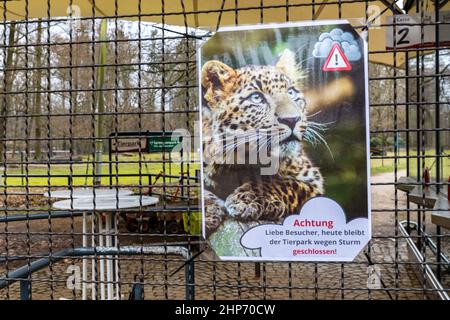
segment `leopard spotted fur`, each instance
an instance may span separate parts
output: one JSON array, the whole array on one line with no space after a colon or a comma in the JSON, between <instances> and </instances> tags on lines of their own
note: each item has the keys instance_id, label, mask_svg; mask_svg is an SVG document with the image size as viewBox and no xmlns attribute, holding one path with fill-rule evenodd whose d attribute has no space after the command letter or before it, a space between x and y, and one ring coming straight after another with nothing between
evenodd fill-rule
<instances>
[{"instance_id":1,"label":"leopard spotted fur","mask_svg":"<svg viewBox=\"0 0 450 320\"><path fill-rule=\"evenodd\" d=\"M208 158L204 165L204 199L207 236L211 234L228 218L244 222L257 221L268 221L279 222L288 215L298 213L299 208L310 198L323 194L323 179L319 169L313 165L303 149L304 135L308 127L307 107L301 85L303 76L296 63L294 54L290 50L285 50L275 66L250 66L238 69L234 69L223 63L215 60L206 62L202 69L202 85L203 155ZM220 140L225 136L233 136L250 130L268 130L279 133L279 145L269 151L279 157L279 167L276 174L268 176L260 175L260 164L224 164L214 159Z\"/></svg>"}]
</instances>

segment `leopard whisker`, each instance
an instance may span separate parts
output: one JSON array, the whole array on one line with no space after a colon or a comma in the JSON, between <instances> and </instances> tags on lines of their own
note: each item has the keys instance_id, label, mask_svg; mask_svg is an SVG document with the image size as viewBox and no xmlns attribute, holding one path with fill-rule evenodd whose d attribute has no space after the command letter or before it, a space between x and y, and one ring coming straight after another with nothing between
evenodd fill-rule
<instances>
[{"instance_id":1,"label":"leopard whisker","mask_svg":"<svg viewBox=\"0 0 450 320\"><path fill-rule=\"evenodd\" d=\"M336 121L327 122L323 123L320 123L312 121L308 121L308 123L309 123L317 125L324 126L326 127L335 123Z\"/></svg>"},{"instance_id":2,"label":"leopard whisker","mask_svg":"<svg viewBox=\"0 0 450 320\"><path fill-rule=\"evenodd\" d=\"M320 125L312 124L308 124L307 127L310 127L318 130L323 131L327 130L329 128Z\"/></svg>"},{"instance_id":3,"label":"leopard whisker","mask_svg":"<svg viewBox=\"0 0 450 320\"><path fill-rule=\"evenodd\" d=\"M269 140L268 138L259 149L258 152L260 151L262 147L267 146L268 149L271 149L274 143L279 144L281 141L280 135L274 135L270 137L269 136Z\"/></svg>"},{"instance_id":4,"label":"leopard whisker","mask_svg":"<svg viewBox=\"0 0 450 320\"><path fill-rule=\"evenodd\" d=\"M233 144L230 145L233 147L235 147L231 149L234 149L244 144L250 143L258 140L258 137L253 137L251 138L238 140Z\"/></svg>"},{"instance_id":5,"label":"leopard whisker","mask_svg":"<svg viewBox=\"0 0 450 320\"><path fill-rule=\"evenodd\" d=\"M325 146L333 159L334 161L334 157L332 152L328 144L325 139L322 135L312 128L308 128L307 130Z\"/></svg>"},{"instance_id":6,"label":"leopard whisker","mask_svg":"<svg viewBox=\"0 0 450 320\"><path fill-rule=\"evenodd\" d=\"M302 63L315 58L314 56L307 58L302 60L298 62L298 64L302 64Z\"/></svg>"},{"instance_id":7,"label":"leopard whisker","mask_svg":"<svg viewBox=\"0 0 450 320\"><path fill-rule=\"evenodd\" d=\"M318 110L318 111L312 114L308 115L307 114L307 118L311 118L321 113L322 111L323 110Z\"/></svg>"},{"instance_id":8,"label":"leopard whisker","mask_svg":"<svg viewBox=\"0 0 450 320\"><path fill-rule=\"evenodd\" d=\"M259 135L253 135L255 136L241 137L240 138L240 139L233 140L233 142L223 146L225 148L227 153L236 149L240 146L247 143L251 143L259 140L260 139Z\"/></svg>"},{"instance_id":9,"label":"leopard whisker","mask_svg":"<svg viewBox=\"0 0 450 320\"><path fill-rule=\"evenodd\" d=\"M224 134L224 133L215 135L217 143L225 142L219 150L223 150L226 154L236 151L238 147L244 144L250 144L250 152L254 151L257 147L258 152L267 145L267 146L271 145L278 139L279 141L280 132L284 131L281 129L277 129L272 128L268 129L259 129L247 132L243 132L236 135ZM262 143L254 143L259 141L262 141Z\"/></svg>"},{"instance_id":10,"label":"leopard whisker","mask_svg":"<svg viewBox=\"0 0 450 320\"><path fill-rule=\"evenodd\" d=\"M323 128L327 128L328 124L332 124L330 123L320 123L312 121L307 121L307 125L309 126L313 126Z\"/></svg>"},{"instance_id":11,"label":"leopard whisker","mask_svg":"<svg viewBox=\"0 0 450 320\"><path fill-rule=\"evenodd\" d=\"M308 45L310 44L307 43L303 45L298 48L295 52L296 55L300 52Z\"/></svg>"},{"instance_id":12,"label":"leopard whisker","mask_svg":"<svg viewBox=\"0 0 450 320\"><path fill-rule=\"evenodd\" d=\"M269 138L263 141L264 142L258 145L258 149L257 151L258 153L262 150L261 149L267 146L269 148L270 148L272 143L271 144L272 137L269 137Z\"/></svg>"},{"instance_id":13,"label":"leopard whisker","mask_svg":"<svg viewBox=\"0 0 450 320\"><path fill-rule=\"evenodd\" d=\"M304 139L304 140L308 142L314 146L316 146L318 143L317 137L316 139L310 132L305 132Z\"/></svg>"},{"instance_id":14,"label":"leopard whisker","mask_svg":"<svg viewBox=\"0 0 450 320\"><path fill-rule=\"evenodd\" d=\"M272 144L272 140L276 141L275 137L276 138L280 136L277 133L276 135L272 135L268 136L260 143L254 144L249 151L253 151L257 148L256 152L260 152L261 149L266 146L270 147Z\"/></svg>"},{"instance_id":15,"label":"leopard whisker","mask_svg":"<svg viewBox=\"0 0 450 320\"><path fill-rule=\"evenodd\" d=\"M258 130L253 130L245 133L233 134L231 134L227 132L223 132L223 133L205 136L202 137L205 138L218 138L216 139L221 140L228 139L238 137L238 138L245 137L252 137L250 136L255 135L264 134L262 135L270 134L275 129L256 129ZM276 129L275 131L280 131L280 129Z\"/></svg>"}]
</instances>

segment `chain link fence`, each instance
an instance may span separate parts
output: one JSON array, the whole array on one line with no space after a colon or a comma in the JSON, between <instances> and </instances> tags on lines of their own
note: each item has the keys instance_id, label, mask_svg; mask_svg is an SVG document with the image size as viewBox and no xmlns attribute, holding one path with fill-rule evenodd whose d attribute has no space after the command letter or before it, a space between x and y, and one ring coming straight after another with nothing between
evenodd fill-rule
<instances>
[{"instance_id":1,"label":"chain link fence","mask_svg":"<svg viewBox=\"0 0 450 320\"><path fill-rule=\"evenodd\" d=\"M449 283L448 181L450 173L449 49L440 41L448 27L447 1L289 0L217 0L105 1L1 0L0 47L0 299L448 299ZM197 149L188 161L181 153L172 153L173 133L182 130L196 132L198 113L197 47L222 26L323 19L348 19L358 32L366 33L369 46L369 76L371 139L372 240L352 263L224 262L215 257L200 235L199 179L200 159ZM422 45L403 47L398 42L389 50L379 40L402 35L412 31ZM385 18L406 12L422 18L417 22L407 24ZM126 206L118 199L126 196L132 200ZM425 175L430 178L426 189L422 181ZM427 43L431 33L437 40Z\"/></svg>"}]
</instances>

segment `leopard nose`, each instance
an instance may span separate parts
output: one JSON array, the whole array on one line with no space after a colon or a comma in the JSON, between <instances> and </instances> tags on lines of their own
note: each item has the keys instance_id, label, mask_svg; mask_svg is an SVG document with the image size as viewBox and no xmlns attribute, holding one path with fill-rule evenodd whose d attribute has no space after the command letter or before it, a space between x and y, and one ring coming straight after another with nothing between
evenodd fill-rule
<instances>
[{"instance_id":1,"label":"leopard nose","mask_svg":"<svg viewBox=\"0 0 450 320\"><path fill-rule=\"evenodd\" d=\"M285 118L278 118L278 121L279 123L287 125L289 128L293 130L300 119L300 117L287 117Z\"/></svg>"}]
</instances>

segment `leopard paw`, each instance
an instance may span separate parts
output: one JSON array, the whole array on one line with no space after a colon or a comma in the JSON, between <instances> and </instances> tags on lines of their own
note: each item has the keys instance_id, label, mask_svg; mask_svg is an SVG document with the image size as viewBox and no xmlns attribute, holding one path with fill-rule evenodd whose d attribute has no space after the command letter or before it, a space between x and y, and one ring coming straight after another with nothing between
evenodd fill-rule
<instances>
[{"instance_id":1,"label":"leopard paw","mask_svg":"<svg viewBox=\"0 0 450 320\"><path fill-rule=\"evenodd\" d=\"M232 194L226 199L225 203L225 207L229 215L234 218L241 221L256 221L260 216L262 211L261 205L256 202L254 197L246 197L245 194Z\"/></svg>"},{"instance_id":2,"label":"leopard paw","mask_svg":"<svg viewBox=\"0 0 450 320\"><path fill-rule=\"evenodd\" d=\"M209 235L218 229L226 217L226 211L223 200L219 199L212 193L206 190L204 196L205 202L205 224L206 234Z\"/></svg>"},{"instance_id":3,"label":"leopard paw","mask_svg":"<svg viewBox=\"0 0 450 320\"><path fill-rule=\"evenodd\" d=\"M224 216L219 214L207 214L205 218L205 224L206 234L209 235L213 233L219 228L222 223L224 219Z\"/></svg>"}]
</instances>

